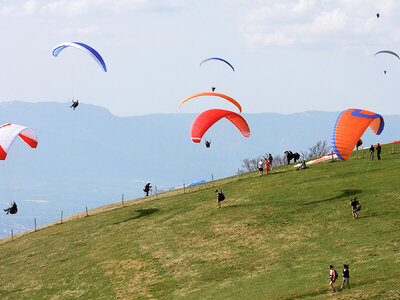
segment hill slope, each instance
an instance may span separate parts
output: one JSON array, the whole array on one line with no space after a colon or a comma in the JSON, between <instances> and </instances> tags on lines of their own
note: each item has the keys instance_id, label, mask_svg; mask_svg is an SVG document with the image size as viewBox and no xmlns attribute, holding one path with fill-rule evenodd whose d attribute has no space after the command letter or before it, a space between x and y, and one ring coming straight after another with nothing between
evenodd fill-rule
<instances>
[{"instance_id":1,"label":"hill slope","mask_svg":"<svg viewBox=\"0 0 400 300\"><path fill-rule=\"evenodd\" d=\"M352 288L335 295L338 299L361 298L400 298L400 228L399 209L400 193L399 173L400 153L390 154L391 147L384 147L382 161L369 161L357 153L347 162L330 162L314 165L301 172L289 167L276 168L272 174L260 177L254 173L217 182L227 196L222 209L217 209L213 188L210 184L197 191L161 199L135 200L128 206L49 227L13 240L0 244L0 295L2 299L59 299L83 297L92 299L177 298L261 299L282 298L324 298L331 295L328 289L328 264L334 264L340 275L340 265L349 263ZM363 207L358 220L352 220L349 200L356 190Z\"/></svg>"}]
</instances>

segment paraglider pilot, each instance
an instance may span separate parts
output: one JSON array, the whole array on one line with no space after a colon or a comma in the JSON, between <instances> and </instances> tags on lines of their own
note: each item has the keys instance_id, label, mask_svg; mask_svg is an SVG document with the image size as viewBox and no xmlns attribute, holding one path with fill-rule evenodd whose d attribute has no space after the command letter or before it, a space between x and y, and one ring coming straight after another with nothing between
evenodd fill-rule
<instances>
[{"instance_id":1,"label":"paraglider pilot","mask_svg":"<svg viewBox=\"0 0 400 300\"><path fill-rule=\"evenodd\" d=\"M151 187L150 182L148 182L145 186L143 190L146 194L147 197L149 194L149 192L152 186Z\"/></svg>"},{"instance_id":2,"label":"paraglider pilot","mask_svg":"<svg viewBox=\"0 0 400 300\"><path fill-rule=\"evenodd\" d=\"M14 201L11 207L10 207L6 209L3 210L7 213L5 214L16 214L18 211L17 204L15 202L16 201Z\"/></svg>"},{"instance_id":3,"label":"paraglider pilot","mask_svg":"<svg viewBox=\"0 0 400 300\"><path fill-rule=\"evenodd\" d=\"M212 87L211 90L212 88L212 92L214 92L216 88L217 87Z\"/></svg>"},{"instance_id":4,"label":"paraglider pilot","mask_svg":"<svg viewBox=\"0 0 400 300\"><path fill-rule=\"evenodd\" d=\"M74 111L76 107L77 108L79 104L79 100L77 99L76 101L72 100L72 106L71 104L70 108L73 108Z\"/></svg>"},{"instance_id":5,"label":"paraglider pilot","mask_svg":"<svg viewBox=\"0 0 400 300\"><path fill-rule=\"evenodd\" d=\"M211 139L209 142L209 140L205 140L205 144L207 148L210 148L211 143Z\"/></svg>"}]
</instances>

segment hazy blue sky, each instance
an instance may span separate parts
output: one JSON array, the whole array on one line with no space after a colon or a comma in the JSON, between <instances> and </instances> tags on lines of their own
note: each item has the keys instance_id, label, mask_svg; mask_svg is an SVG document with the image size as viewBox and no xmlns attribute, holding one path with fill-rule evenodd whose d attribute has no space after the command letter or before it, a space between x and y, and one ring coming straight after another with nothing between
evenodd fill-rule
<instances>
[{"instance_id":1,"label":"hazy blue sky","mask_svg":"<svg viewBox=\"0 0 400 300\"><path fill-rule=\"evenodd\" d=\"M178 111L179 101L196 92L208 91L212 85L216 85L217 91L228 94L240 102L246 113L265 112L289 113L310 110L337 111L352 107L367 109L384 114L400 114L400 61L390 55L372 56L377 50L386 49L400 52L400 2L393 0L298 0L266 1L232 0L195 1L181 0L108 0L10 1L0 0L1 63L0 72L0 100L47 101L69 101L76 96L83 102L107 107L113 113L120 116L156 113L196 112L213 107L235 108L228 103L211 99L189 102ZM101 53L109 69L109 73L103 73L97 64L79 50L67 49L56 58L51 56L52 48L63 41L80 41L91 45ZM199 67L201 60L211 56L218 56L229 60L237 70L233 72L223 64L212 62ZM378 11L382 15L378 20L375 15ZM385 77L383 70L389 71Z\"/></svg>"}]
</instances>

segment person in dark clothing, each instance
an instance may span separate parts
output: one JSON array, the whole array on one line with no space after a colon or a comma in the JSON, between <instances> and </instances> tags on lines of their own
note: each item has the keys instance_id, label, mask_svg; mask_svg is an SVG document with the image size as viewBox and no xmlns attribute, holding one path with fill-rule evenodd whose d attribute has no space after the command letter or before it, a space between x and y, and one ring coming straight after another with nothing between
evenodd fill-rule
<instances>
[{"instance_id":1,"label":"person in dark clothing","mask_svg":"<svg viewBox=\"0 0 400 300\"><path fill-rule=\"evenodd\" d=\"M380 160L381 160L381 155L380 157L381 153L381 146L378 142L376 149L377 153L377 159Z\"/></svg>"},{"instance_id":2,"label":"person in dark clothing","mask_svg":"<svg viewBox=\"0 0 400 300\"><path fill-rule=\"evenodd\" d=\"M380 17L380 13L377 13L376 16L378 19Z\"/></svg>"},{"instance_id":3,"label":"person in dark clothing","mask_svg":"<svg viewBox=\"0 0 400 300\"><path fill-rule=\"evenodd\" d=\"M387 71L385 69L384 72L385 76L387 73Z\"/></svg>"},{"instance_id":4,"label":"person in dark clothing","mask_svg":"<svg viewBox=\"0 0 400 300\"><path fill-rule=\"evenodd\" d=\"M349 266L345 264L343 266L343 270L342 277L343 277L341 286L339 290L340 291L342 291L344 287L345 282L347 282L347 285L350 290L349 277L350 279L349 270Z\"/></svg>"},{"instance_id":5,"label":"person in dark clothing","mask_svg":"<svg viewBox=\"0 0 400 300\"><path fill-rule=\"evenodd\" d=\"M11 207L10 207L6 209L3 210L7 213L5 214L16 214L18 211L17 204L15 202L16 201L14 201Z\"/></svg>"},{"instance_id":6,"label":"person in dark clothing","mask_svg":"<svg viewBox=\"0 0 400 300\"><path fill-rule=\"evenodd\" d=\"M212 87L211 90L212 88L212 92L214 92L216 88L217 87Z\"/></svg>"},{"instance_id":7,"label":"person in dark clothing","mask_svg":"<svg viewBox=\"0 0 400 300\"><path fill-rule=\"evenodd\" d=\"M205 144L207 148L210 148L211 142L212 141L205 140Z\"/></svg>"},{"instance_id":8,"label":"person in dark clothing","mask_svg":"<svg viewBox=\"0 0 400 300\"><path fill-rule=\"evenodd\" d=\"M217 199L218 207L221 208L221 203L225 198L224 194L223 194L221 189L221 192L218 192L218 190L215 190L216 196L217 194Z\"/></svg>"},{"instance_id":9,"label":"person in dark clothing","mask_svg":"<svg viewBox=\"0 0 400 300\"><path fill-rule=\"evenodd\" d=\"M370 149L369 160L374 160L374 147L372 144L370 148L369 151Z\"/></svg>"},{"instance_id":10,"label":"person in dark clothing","mask_svg":"<svg viewBox=\"0 0 400 300\"><path fill-rule=\"evenodd\" d=\"M79 100L77 99L76 101L72 100L72 105L69 107L74 109L72 110L74 110L78 107L79 103Z\"/></svg>"},{"instance_id":11,"label":"person in dark clothing","mask_svg":"<svg viewBox=\"0 0 400 300\"><path fill-rule=\"evenodd\" d=\"M147 197L149 194L149 192L152 187L150 184L150 182L148 182L145 186L143 190L146 194Z\"/></svg>"},{"instance_id":12,"label":"person in dark clothing","mask_svg":"<svg viewBox=\"0 0 400 300\"><path fill-rule=\"evenodd\" d=\"M353 197L351 201L350 202L351 207L352 205L352 209L353 219L359 218L358 217L358 216L357 212L360 211L361 207L361 205L359 201L358 202L357 197Z\"/></svg>"},{"instance_id":13,"label":"person in dark clothing","mask_svg":"<svg viewBox=\"0 0 400 300\"><path fill-rule=\"evenodd\" d=\"M356 149L358 150L358 149L363 143L361 139L359 139L356 145Z\"/></svg>"}]
</instances>

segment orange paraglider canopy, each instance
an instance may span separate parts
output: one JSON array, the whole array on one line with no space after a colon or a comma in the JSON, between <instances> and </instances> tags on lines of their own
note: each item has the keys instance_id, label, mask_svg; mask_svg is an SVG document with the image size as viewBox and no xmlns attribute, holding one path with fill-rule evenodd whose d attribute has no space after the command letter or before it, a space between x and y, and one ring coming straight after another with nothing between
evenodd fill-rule
<instances>
[{"instance_id":1,"label":"orange paraglider canopy","mask_svg":"<svg viewBox=\"0 0 400 300\"><path fill-rule=\"evenodd\" d=\"M190 134L192 141L198 144L207 130L214 124L221 119L225 117L234 124L245 137L250 137L250 130L248 125L244 118L238 114L234 112L226 110L218 109L212 109L203 112L196 117L192 124Z\"/></svg>"},{"instance_id":2,"label":"orange paraglider canopy","mask_svg":"<svg viewBox=\"0 0 400 300\"><path fill-rule=\"evenodd\" d=\"M198 93L191 96L187 98L180 102L179 107L180 108L183 103L194 98L202 96L215 96L226 99L227 100L232 103L238 108L241 113L242 111L241 105L237 102L237 101L230 97L226 95L220 93L210 92L205 92L201 93Z\"/></svg>"},{"instance_id":3,"label":"orange paraglider canopy","mask_svg":"<svg viewBox=\"0 0 400 300\"><path fill-rule=\"evenodd\" d=\"M332 133L332 146L335 153L341 160L347 160L352 153L354 148L367 128L370 127L373 132L378 135L384 130L384 118L380 115L366 110L356 109L348 109L339 114Z\"/></svg>"}]
</instances>

